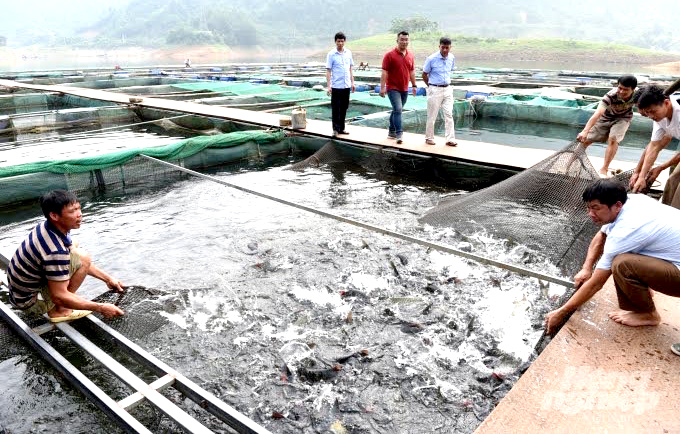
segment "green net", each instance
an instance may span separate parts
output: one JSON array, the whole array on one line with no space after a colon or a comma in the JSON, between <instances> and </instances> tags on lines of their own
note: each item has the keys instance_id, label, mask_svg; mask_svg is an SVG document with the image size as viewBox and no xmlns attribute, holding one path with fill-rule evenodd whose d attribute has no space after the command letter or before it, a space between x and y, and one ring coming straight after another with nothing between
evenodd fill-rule
<instances>
[{"instance_id":1,"label":"green net","mask_svg":"<svg viewBox=\"0 0 680 434\"><path fill-rule=\"evenodd\" d=\"M129 193L165 185L188 176L145 157L148 156L171 162L187 168L197 169L233 163L246 159L259 159L271 155L290 152L291 146L283 131L270 132L258 130L254 131L241 131L212 136L200 136L163 146L132 149L88 158L30 163L0 168L0 206L35 199L48 190L65 189L77 192L110 192L122 190Z\"/></svg>"},{"instance_id":2,"label":"green net","mask_svg":"<svg viewBox=\"0 0 680 434\"><path fill-rule=\"evenodd\" d=\"M14 114L29 113L37 111L41 111L48 110L48 99L46 94L39 93L35 94L27 94L5 95L0 96L0 115Z\"/></svg>"},{"instance_id":3,"label":"green net","mask_svg":"<svg viewBox=\"0 0 680 434\"><path fill-rule=\"evenodd\" d=\"M542 96L507 95L486 98L486 100L473 102L473 107L476 115L483 117L494 117L508 119L524 120L528 121L581 126L586 124L592 115L598 103L592 103L585 105L583 101L555 99ZM652 128L652 120L635 114L628 131L644 132L648 133Z\"/></svg>"},{"instance_id":4,"label":"green net","mask_svg":"<svg viewBox=\"0 0 680 434\"><path fill-rule=\"evenodd\" d=\"M211 136L202 136L186 139L173 144L158 147L130 149L114 153L78 159L46 161L18 165L6 167L0 167L0 178L10 177L39 172L60 173L79 173L103 169L123 164L139 155L145 155L165 160L176 160L190 157L208 148L229 148L249 142L254 142L258 144L263 144L281 141L286 134L282 131L271 132L257 130L253 131L244 131Z\"/></svg>"},{"instance_id":5,"label":"green net","mask_svg":"<svg viewBox=\"0 0 680 434\"><path fill-rule=\"evenodd\" d=\"M402 123L404 128L415 129L421 128L425 125L427 118L427 110L426 105L422 107L411 106L411 98L408 99L405 110L402 114ZM386 111L365 116L351 122L352 125L358 125L376 128L388 128L390 115L389 111ZM454 100L453 113L454 118L459 118L469 113L470 103L466 100ZM414 97L417 98L426 98L424 97ZM441 113L438 115L441 117Z\"/></svg>"},{"instance_id":6,"label":"green net","mask_svg":"<svg viewBox=\"0 0 680 434\"><path fill-rule=\"evenodd\" d=\"M577 108L582 107L595 109L598 103L581 99L564 99L552 98L544 96L528 95L501 95L499 96L491 96L487 98L487 101L493 101L509 103L517 103L529 105L552 107L568 107Z\"/></svg>"}]
</instances>

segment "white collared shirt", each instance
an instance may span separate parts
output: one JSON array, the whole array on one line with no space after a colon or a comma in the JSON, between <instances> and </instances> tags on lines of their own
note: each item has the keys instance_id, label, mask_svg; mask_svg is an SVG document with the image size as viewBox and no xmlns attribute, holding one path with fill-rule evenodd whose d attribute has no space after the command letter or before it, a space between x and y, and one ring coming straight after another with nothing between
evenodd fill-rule
<instances>
[{"instance_id":1,"label":"white collared shirt","mask_svg":"<svg viewBox=\"0 0 680 434\"><path fill-rule=\"evenodd\" d=\"M330 51L327 55L326 68L331 71L331 88L340 89L350 88L351 86L350 68L353 64L352 54L351 51L345 48L342 52L338 52L337 48Z\"/></svg>"},{"instance_id":2,"label":"white collared shirt","mask_svg":"<svg viewBox=\"0 0 680 434\"><path fill-rule=\"evenodd\" d=\"M672 107L673 111L671 121L665 118L658 122L653 123L652 141L657 141L666 136L671 136L680 139L680 106L674 98L671 98Z\"/></svg>"},{"instance_id":3,"label":"white collared shirt","mask_svg":"<svg viewBox=\"0 0 680 434\"><path fill-rule=\"evenodd\" d=\"M596 266L597 269L611 269L612 262L617 255L624 253L634 253L668 261L680 268L680 210L663 204L645 195L639 194L630 194L614 222L602 226L601 231L607 236L603 253Z\"/></svg>"}]
</instances>

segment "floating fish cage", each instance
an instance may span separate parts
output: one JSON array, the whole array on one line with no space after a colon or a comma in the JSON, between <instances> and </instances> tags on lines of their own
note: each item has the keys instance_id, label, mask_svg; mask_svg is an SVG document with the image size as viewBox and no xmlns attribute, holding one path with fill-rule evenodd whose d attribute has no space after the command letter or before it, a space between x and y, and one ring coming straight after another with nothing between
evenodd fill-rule
<instances>
[{"instance_id":1,"label":"floating fish cage","mask_svg":"<svg viewBox=\"0 0 680 434\"><path fill-rule=\"evenodd\" d=\"M526 369L545 342L542 336L543 315L569 294L565 286L445 253L435 247L443 245L560 278L570 275L549 253L518 236L509 235L456 208L454 226L427 223L432 209L468 196L469 209L478 209L470 192L487 191L519 173L516 167L470 162L261 127L242 122L130 105L120 105L50 92L13 91L0 94L0 253L7 258L41 217L35 200L47 190L62 188L76 191L84 206L83 227L73 234L107 272L145 291L129 293L125 316L107 323L160 359L177 366L196 383L274 433L351 432L473 432ZM24 81L53 80L147 98L160 97L286 115L295 107L304 107L311 119L330 119L329 96L309 87L325 71L323 67L234 65L188 71L152 69L130 71L129 77L107 77L108 71L89 71L80 77L56 73L20 77ZM459 138L492 137L520 146L532 137L536 147L561 148L575 136L598 102L578 97L559 99L540 94L507 94L504 86L483 98L455 100L453 111ZM5 388L6 399L27 404L0 406L0 419L8 431L43 428L46 423L92 432L108 432L111 424L0 324L0 371L13 381ZM538 211L547 223L530 225L530 236L564 225L566 237L585 237L591 228L565 217L556 201L543 209L539 187L530 200L508 196L513 202L485 200L487 214L521 215ZM366 90L352 94L347 121L354 125L387 127L390 101L372 93L366 79ZM69 360L91 374L115 398L129 394L74 347L49 334L45 337ZM403 121L408 131L422 132L426 117L426 96L409 96ZM540 172L538 185L561 184L560 195L578 178L580 185L598 174L557 172L551 167ZM178 428L155 410L141 404L135 414L153 431L172 432ZM103 287L88 279L80 292L88 298L102 297ZM192 415L195 408L170 391L166 396ZM648 134L646 123L637 117L630 134ZM470 70L487 78L497 78L503 71ZM563 151L566 156L588 160L580 150ZM408 237L426 240L435 249L408 242ZM210 418L201 421L212 430L222 429ZM363 223L364 227L343 223L343 219ZM406 238L391 238L384 233L404 234ZM534 70L516 76L531 77Z\"/></svg>"}]
</instances>

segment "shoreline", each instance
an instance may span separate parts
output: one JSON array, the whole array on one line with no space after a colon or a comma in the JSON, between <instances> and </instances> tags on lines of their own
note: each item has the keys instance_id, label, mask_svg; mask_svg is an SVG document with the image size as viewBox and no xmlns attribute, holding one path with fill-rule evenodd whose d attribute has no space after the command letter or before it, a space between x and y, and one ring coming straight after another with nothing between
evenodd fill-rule
<instances>
[{"instance_id":1,"label":"shoreline","mask_svg":"<svg viewBox=\"0 0 680 434\"><path fill-rule=\"evenodd\" d=\"M109 49L80 49L63 47L50 49L41 47L12 48L6 47L0 49L0 70L5 70L7 66L14 70L49 69L48 65L55 64L54 69L68 65L73 68L84 67L87 63L96 66L133 66L166 63L182 63L189 58L193 64L235 62L323 62L326 54L325 50L306 48L282 49L277 47L267 51L261 47L245 48L234 48L227 46L206 45L202 46L184 46L156 48L136 47ZM557 69L590 71L602 69L638 70L666 74L680 74L680 55L671 53L645 54L626 53L603 56L600 52L584 50L551 51L530 49L522 50L491 50L471 49L467 47L452 50L458 65L467 67L485 65L523 69ZM373 65L380 65L384 53L391 48L352 49L352 44L348 42L348 48L353 51L355 62L366 61ZM415 51L416 64L421 64L430 52ZM437 51L435 46L431 51Z\"/></svg>"}]
</instances>

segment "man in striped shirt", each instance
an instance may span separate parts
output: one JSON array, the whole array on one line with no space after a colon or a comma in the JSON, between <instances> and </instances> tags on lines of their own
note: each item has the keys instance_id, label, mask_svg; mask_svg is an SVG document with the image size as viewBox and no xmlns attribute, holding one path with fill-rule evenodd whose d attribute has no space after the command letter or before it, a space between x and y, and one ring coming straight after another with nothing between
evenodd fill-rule
<instances>
[{"instance_id":1,"label":"man in striped shirt","mask_svg":"<svg viewBox=\"0 0 680 434\"><path fill-rule=\"evenodd\" d=\"M93 311L97 311L108 317L123 315L124 311L112 304L91 302L75 294L88 274L105 282L109 288L120 292L124 291L122 283L98 268L93 264L89 255L73 244L69 234L70 230L79 228L82 220L81 206L74 193L63 190L54 190L44 195L39 202L47 221L39 223L21 244L11 259L7 272L11 303L16 307L30 314L39 315L46 313L52 322L57 322L76 319L87 315Z\"/></svg>"},{"instance_id":2,"label":"man in striped shirt","mask_svg":"<svg viewBox=\"0 0 680 434\"><path fill-rule=\"evenodd\" d=\"M609 167L618 149L618 145L624 138L633 118L633 107L635 103L634 92L637 85L637 77L630 75L624 75L618 79L617 86L604 95L596 110L587 123L582 131L576 137L586 147L595 142L607 142L607 147L605 151L604 162L599 172L601 177L608 177Z\"/></svg>"}]
</instances>

